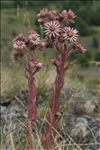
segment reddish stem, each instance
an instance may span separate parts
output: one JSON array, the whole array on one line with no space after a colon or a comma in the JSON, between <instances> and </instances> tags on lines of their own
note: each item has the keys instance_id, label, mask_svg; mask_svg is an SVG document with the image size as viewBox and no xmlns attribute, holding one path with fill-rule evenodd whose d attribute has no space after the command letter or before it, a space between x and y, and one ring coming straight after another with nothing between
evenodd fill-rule
<instances>
[{"instance_id":1,"label":"reddish stem","mask_svg":"<svg viewBox=\"0 0 100 150\"><path fill-rule=\"evenodd\" d=\"M56 62L59 62L59 65L55 64L55 65L57 69L57 74L55 82L53 86L53 90L51 102L50 109L48 113L47 114L45 129L44 128L44 133L41 140L43 145L46 150L51 150L55 135L56 135L57 126L60 118L58 114L59 112L59 97L61 93L61 90L63 86L64 82L65 67L66 53L66 48L63 52L59 52L59 54L57 58L56 57Z\"/></svg>"},{"instance_id":2,"label":"reddish stem","mask_svg":"<svg viewBox=\"0 0 100 150\"><path fill-rule=\"evenodd\" d=\"M28 65L29 72L27 73L29 73L28 80L28 90L29 96L28 111L28 119L32 122L34 122L36 119L36 100L37 92L35 84L35 79L33 75L32 67L31 66L29 62Z\"/></svg>"},{"instance_id":3,"label":"reddish stem","mask_svg":"<svg viewBox=\"0 0 100 150\"><path fill-rule=\"evenodd\" d=\"M35 84L35 77L34 79L32 68L30 62L28 62L27 67L27 71L26 69L27 73L28 85L28 91L29 95L28 102L28 120L25 128L26 142L26 150L31 150L32 144L31 130L33 125L35 122L37 116L36 109L36 100L37 92Z\"/></svg>"}]
</instances>

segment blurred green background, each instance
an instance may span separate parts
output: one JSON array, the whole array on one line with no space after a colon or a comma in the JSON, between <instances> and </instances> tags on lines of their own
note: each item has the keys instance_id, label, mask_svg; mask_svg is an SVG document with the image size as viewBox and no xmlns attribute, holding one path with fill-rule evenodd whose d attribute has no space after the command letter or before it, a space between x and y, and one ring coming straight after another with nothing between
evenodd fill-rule
<instances>
[{"instance_id":1,"label":"blurred green background","mask_svg":"<svg viewBox=\"0 0 100 150\"><path fill-rule=\"evenodd\" d=\"M18 64L14 65L11 61L10 58L10 54L12 50L12 41L14 37L20 33L24 34L28 32L33 29L35 29L39 32L40 32L40 28L36 21L36 15L41 9L46 8L52 9L53 8L57 10L58 12L64 9L72 9L77 16L76 22L75 26L79 32L80 38L80 42L81 40L87 50L87 51L84 55L79 54L71 57L73 64L77 59L76 63L77 69L80 77L80 81L84 82L90 87L95 88L99 84L100 72L100 71L97 70L96 66L96 62L100 62L100 1L93 0L87 1L88 0L80 1L82 0L77 1L65 0L67 1L45 0L40 1L20 0L16 0L10 1L2 0L1 3L1 74L1 81L2 89L1 93L2 95L11 96L17 91L21 90L26 88L26 81L24 77L24 69ZM47 67L48 65L48 58L54 57L53 56L53 54L49 49L48 52L46 51L40 54L37 54L37 59L38 59L46 63ZM46 68L45 72L42 72L38 78L42 78L43 82L45 79L45 75L48 71ZM39 85L41 88L45 86L43 85L42 87L41 79L39 80Z\"/></svg>"}]
</instances>

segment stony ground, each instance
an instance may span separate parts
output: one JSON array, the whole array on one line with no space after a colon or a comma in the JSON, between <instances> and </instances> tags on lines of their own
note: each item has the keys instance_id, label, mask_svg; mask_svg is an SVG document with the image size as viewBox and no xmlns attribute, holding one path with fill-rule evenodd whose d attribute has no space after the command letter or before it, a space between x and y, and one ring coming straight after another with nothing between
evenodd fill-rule
<instances>
[{"instance_id":1,"label":"stony ground","mask_svg":"<svg viewBox=\"0 0 100 150\"><path fill-rule=\"evenodd\" d=\"M65 149L72 150L79 150L77 149L86 150L99 150L100 148L100 100L96 99L94 95L90 94L89 93L86 100L86 97L82 96L82 92L79 91L75 92L72 89L64 87L60 98L61 110L62 117L60 123L59 134L60 132L61 137L58 137L58 139L59 143L63 144L62 149L67 150ZM0 102L1 108L1 121L2 119L1 126L2 131L1 133L3 138L2 139L2 145L4 148L8 146L10 138L7 138L10 133L10 132L14 131L15 136L19 137L19 142L21 138L21 142L23 143L22 139L23 135L23 130L22 125L25 120L27 116L27 110L26 108L27 104L28 92L26 91L21 91L21 92L17 94L12 102L8 100L3 97L1 97L1 104ZM46 95L43 95L39 94L38 97L38 104L37 102L38 107L42 107L45 103L44 96L46 100ZM18 143L18 139L16 142ZM39 120L41 120L40 117ZM18 146L17 149L19 149Z\"/></svg>"}]
</instances>

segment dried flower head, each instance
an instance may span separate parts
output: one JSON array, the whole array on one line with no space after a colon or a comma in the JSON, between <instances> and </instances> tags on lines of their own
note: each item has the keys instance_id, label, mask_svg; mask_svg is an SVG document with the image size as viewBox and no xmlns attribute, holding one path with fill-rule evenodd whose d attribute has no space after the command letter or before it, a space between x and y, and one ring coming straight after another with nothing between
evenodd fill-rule
<instances>
[{"instance_id":1,"label":"dried flower head","mask_svg":"<svg viewBox=\"0 0 100 150\"><path fill-rule=\"evenodd\" d=\"M40 11L37 15L37 17L43 17L47 15L49 11L47 10L49 9L44 8L41 10Z\"/></svg>"},{"instance_id":2,"label":"dried flower head","mask_svg":"<svg viewBox=\"0 0 100 150\"><path fill-rule=\"evenodd\" d=\"M21 50L25 48L26 47L25 42L25 37L20 34L20 35L17 36L13 41L13 48L17 50Z\"/></svg>"},{"instance_id":3,"label":"dried flower head","mask_svg":"<svg viewBox=\"0 0 100 150\"><path fill-rule=\"evenodd\" d=\"M67 11L68 10L64 10L61 12L59 17L60 21L65 22L69 24L70 23L74 23L74 20L76 16L75 16L74 12L70 9Z\"/></svg>"},{"instance_id":4,"label":"dried flower head","mask_svg":"<svg viewBox=\"0 0 100 150\"><path fill-rule=\"evenodd\" d=\"M45 42L46 44L45 43L46 48L53 48L54 47L55 39L52 38L52 39L48 37L47 37Z\"/></svg>"},{"instance_id":5,"label":"dried flower head","mask_svg":"<svg viewBox=\"0 0 100 150\"><path fill-rule=\"evenodd\" d=\"M56 38L55 43L57 49L64 49L64 48L66 44L67 34L66 35L63 31L63 28L60 32L59 36Z\"/></svg>"},{"instance_id":6,"label":"dried flower head","mask_svg":"<svg viewBox=\"0 0 100 150\"><path fill-rule=\"evenodd\" d=\"M43 64L39 62L35 61L34 60L33 58L32 61L31 59L29 63L32 68L36 70L33 71L38 71L42 68L43 68ZM36 72L34 72L34 73L35 73Z\"/></svg>"},{"instance_id":7,"label":"dried flower head","mask_svg":"<svg viewBox=\"0 0 100 150\"><path fill-rule=\"evenodd\" d=\"M33 49L34 50L40 43L40 37L38 33L37 35L37 32L33 30L34 31L29 32L29 33L26 38L26 44L29 49Z\"/></svg>"},{"instance_id":8,"label":"dried flower head","mask_svg":"<svg viewBox=\"0 0 100 150\"><path fill-rule=\"evenodd\" d=\"M74 49L81 53L83 53L87 50L83 47L84 46L80 44L82 43L77 42L75 44L74 42L73 49Z\"/></svg>"},{"instance_id":9,"label":"dried flower head","mask_svg":"<svg viewBox=\"0 0 100 150\"><path fill-rule=\"evenodd\" d=\"M57 21L52 21L45 23L45 27L44 25L45 30L46 31L44 31L46 35L50 38L57 38L55 37L60 35L59 34L61 28L60 27L60 23Z\"/></svg>"},{"instance_id":10,"label":"dried flower head","mask_svg":"<svg viewBox=\"0 0 100 150\"><path fill-rule=\"evenodd\" d=\"M17 62L18 59L23 57L24 53L20 51L20 52L16 50L13 50L10 57L11 57L12 62Z\"/></svg>"},{"instance_id":11,"label":"dried flower head","mask_svg":"<svg viewBox=\"0 0 100 150\"><path fill-rule=\"evenodd\" d=\"M63 30L65 35L67 35L67 40L72 43L76 42L78 38L78 33L77 35L78 31L77 30L69 27L65 27Z\"/></svg>"},{"instance_id":12,"label":"dried flower head","mask_svg":"<svg viewBox=\"0 0 100 150\"><path fill-rule=\"evenodd\" d=\"M76 16L72 10L70 8L67 13L68 17L68 23L74 23L74 18L75 20Z\"/></svg>"},{"instance_id":13,"label":"dried flower head","mask_svg":"<svg viewBox=\"0 0 100 150\"><path fill-rule=\"evenodd\" d=\"M56 16L56 12L57 11L53 10L44 9L40 11L41 12L37 14L38 22L42 24L46 23L46 22L55 20Z\"/></svg>"}]
</instances>

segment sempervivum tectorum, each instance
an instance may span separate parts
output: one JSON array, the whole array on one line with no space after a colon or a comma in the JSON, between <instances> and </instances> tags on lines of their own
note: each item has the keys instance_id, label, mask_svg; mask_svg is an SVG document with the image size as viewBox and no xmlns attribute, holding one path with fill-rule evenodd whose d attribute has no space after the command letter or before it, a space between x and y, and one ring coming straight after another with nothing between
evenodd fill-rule
<instances>
[{"instance_id":1,"label":"sempervivum tectorum","mask_svg":"<svg viewBox=\"0 0 100 150\"><path fill-rule=\"evenodd\" d=\"M55 38L60 35L59 34L61 28L60 27L60 23L57 21L51 21L44 24L46 25L44 26L45 30L46 31L44 31L47 37L51 38Z\"/></svg>"},{"instance_id":2,"label":"sempervivum tectorum","mask_svg":"<svg viewBox=\"0 0 100 150\"><path fill-rule=\"evenodd\" d=\"M40 38L39 34L35 31L34 30L30 32L29 32L26 38L26 42L27 48L31 49L32 50L36 49L39 44L40 46Z\"/></svg>"},{"instance_id":3,"label":"sempervivum tectorum","mask_svg":"<svg viewBox=\"0 0 100 150\"><path fill-rule=\"evenodd\" d=\"M73 45L73 49L77 51L77 52L84 53L86 50L82 44L78 42L75 42Z\"/></svg>"},{"instance_id":4,"label":"sempervivum tectorum","mask_svg":"<svg viewBox=\"0 0 100 150\"><path fill-rule=\"evenodd\" d=\"M78 31L77 30L69 27L65 27L63 30L64 34L67 36L67 40L72 43L76 42L78 38L78 33L77 35Z\"/></svg>"},{"instance_id":5,"label":"sempervivum tectorum","mask_svg":"<svg viewBox=\"0 0 100 150\"><path fill-rule=\"evenodd\" d=\"M63 50L65 48L67 40L67 34L64 33L63 30L61 30L58 37L57 37L55 41L55 45L58 51L59 50Z\"/></svg>"},{"instance_id":6,"label":"sempervivum tectorum","mask_svg":"<svg viewBox=\"0 0 100 150\"><path fill-rule=\"evenodd\" d=\"M56 11L54 10L43 9L37 14L38 22L42 24L43 24L49 21L52 21L56 19Z\"/></svg>"},{"instance_id":7,"label":"sempervivum tectorum","mask_svg":"<svg viewBox=\"0 0 100 150\"><path fill-rule=\"evenodd\" d=\"M54 130L54 128L57 132L59 121L61 117L61 116L59 104L59 99L64 83L64 78L66 69L68 69L70 63L69 62L68 56L74 52L76 53L79 52L83 53L87 50L78 42L78 31L69 26L70 23L74 23L75 15L71 10L64 10L59 14L57 14L55 10L42 9L38 15L37 13L37 20L40 25L41 23L41 25L40 29L44 29L42 30L43 32L42 37L40 40L40 35L35 31L34 30L30 32L24 38L21 34L15 38L13 42L13 46L14 50L12 54L12 59L16 60L20 57L21 57L25 54L25 65L25 69L26 75L28 82L29 100L28 109L28 121L25 126L26 144L26 150L28 150L32 148L32 138L31 136L32 126L35 122L37 118L37 108L36 104L37 94L37 90L35 84L35 73L40 70L43 66L42 63L38 63L35 59L33 54L35 49L52 48L56 48L56 55L52 61L52 64L55 65L56 69L56 73L57 73L55 81L52 88L52 94L50 106L46 115L44 132L42 136L41 141L42 144L44 149L51 149L53 148L54 140L56 133ZM66 62L67 59L67 64Z\"/></svg>"},{"instance_id":8,"label":"sempervivum tectorum","mask_svg":"<svg viewBox=\"0 0 100 150\"><path fill-rule=\"evenodd\" d=\"M60 14L59 16L59 20L62 22L69 23L67 24L71 23L74 23L74 20L76 16L75 15L73 11L72 12L70 8L67 12L67 10L63 10Z\"/></svg>"},{"instance_id":9,"label":"sempervivum tectorum","mask_svg":"<svg viewBox=\"0 0 100 150\"><path fill-rule=\"evenodd\" d=\"M20 34L21 35L16 36L16 37L13 41L13 50L11 54L11 60L14 62L16 62L18 59L19 58L23 57L25 50L26 47L25 42L25 37L24 36Z\"/></svg>"},{"instance_id":10,"label":"sempervivum tectorum","mask_svg":"<svg viewBox=\"0 0 100 150\"><path fill-rule=\"evenodd\" d=\"M21 50L25 48L26 47L25 42L25 37L24 36L20 34L20 35L17 36L13 41L13 48L17 50Z\"/></svg>"}]
</instances>

